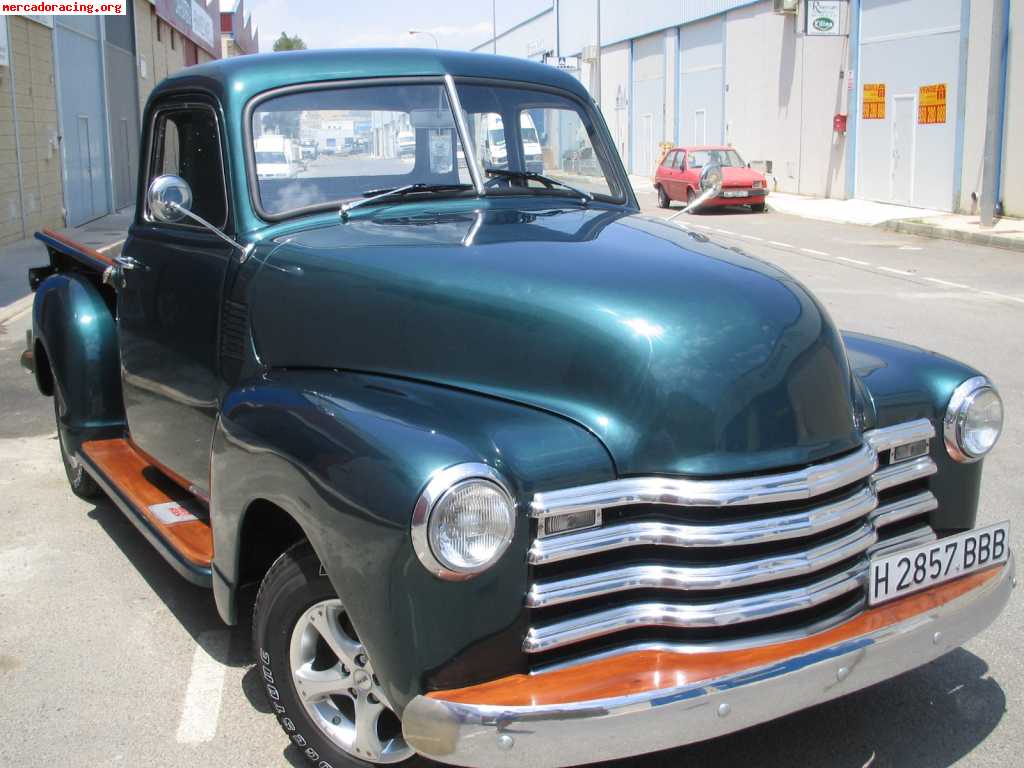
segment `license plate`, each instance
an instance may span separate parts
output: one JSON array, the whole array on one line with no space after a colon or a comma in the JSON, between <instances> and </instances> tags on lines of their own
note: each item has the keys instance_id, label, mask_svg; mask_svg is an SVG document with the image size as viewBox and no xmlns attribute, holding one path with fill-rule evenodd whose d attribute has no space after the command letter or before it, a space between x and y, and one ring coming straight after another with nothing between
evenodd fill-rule
<instances>
[{"instance_id":1,"label":"license plate","mask_svg":"<svg viewBox=\"0 0 1024 768\"><path fill-rule=\"evenodd\" d=\"M932 543L872 559L870 565L869 604L876 605L906 595L996 564L1006 562L1009 556L1009 522L997 524L947 537Z\"/></svg>"},{"instance_id":2,"label":"license plate","mask_svg":"<svg viewBox=\"0 0 1024 768\"><path fill-rule=\"evenodd\" d=\"M723 192L723 197L731 198L744 197L748 196L748 190L727 190Z\"/></svg>"}]
</instances>

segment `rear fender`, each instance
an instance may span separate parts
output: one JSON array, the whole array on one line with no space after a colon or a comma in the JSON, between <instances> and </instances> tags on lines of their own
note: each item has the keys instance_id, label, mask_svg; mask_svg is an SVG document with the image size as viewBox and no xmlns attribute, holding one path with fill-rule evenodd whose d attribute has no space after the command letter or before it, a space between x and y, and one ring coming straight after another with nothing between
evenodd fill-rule
<instances>
[{"instance_id":1,"label":"rear fender","mask_svg":"<svg viewBox=\"0 0 1024 768\"><path fill-rule=\"evenodd\" d=\"M33 336L45 354L54 380L54 395L64 402L65 422L71 449L76 449L81 441L107 432L125 428L125 419L120 374L116 325L110 310L99 291L87 277L72 273L59 273L48 277L38 286L33 307Z\"/></svg>"}]
</instances>

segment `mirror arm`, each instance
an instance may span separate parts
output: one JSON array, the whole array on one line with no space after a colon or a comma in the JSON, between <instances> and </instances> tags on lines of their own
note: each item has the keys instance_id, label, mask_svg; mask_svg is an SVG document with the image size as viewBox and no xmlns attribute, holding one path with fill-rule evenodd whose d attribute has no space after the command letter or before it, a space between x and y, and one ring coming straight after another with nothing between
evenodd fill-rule
<instances>
[{"instance_id":1,"label":"mirror arm","mask_svg":"<svg viewBox=\"0 0 1024 768\"><path fill-rule=\"evenodd\" d=\"M238 249L241 255L240 261L243 263L247 259L254 247L253 242L247 245L243 245L229 236L201 217L176 202L170 201L166 204L177 212L201 225L227 243Z\"/></svg>"}]
</instances>

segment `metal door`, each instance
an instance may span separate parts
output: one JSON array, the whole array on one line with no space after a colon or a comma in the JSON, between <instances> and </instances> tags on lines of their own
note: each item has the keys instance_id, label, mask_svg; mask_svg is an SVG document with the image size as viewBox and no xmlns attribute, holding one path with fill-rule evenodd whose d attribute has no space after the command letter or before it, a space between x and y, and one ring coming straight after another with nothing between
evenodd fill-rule
<instances>
[{"instance_id":1,"label":"metal door","mask_svg":"<svg viewBox=\"0 0 1024 768\"><path fill-rule=\"evenodd\" d=\"M893 113L891 135L890 201L910 205L913 197L915 125L916 111L914 95L893 96Z\"/></svg>"},{"instance_id":2,"label":"metal door","mask_svg":"<svg viewBox=\"0 0 1024 768\"><path fill-rule=\"evenodd\" d=\"M55 16L58 92L60 103L63 168L67 224L76 226L110 213L109 165L107 141L107 129L103 95L103 76L99 19L94 16Z\"/></svg>"},{"instance_id":3,"label":"metal door","mask_svg":"<svg viewBox=\"0 0 1024 768\"><path fill-rule=\"evenodd\" d=\"M209 454L222 392L220 332L223 324L231 329L232 337L244 335L237 320L221 315L222 295L234 250L215 235L188 222L175 224L157 223L144 216L131 229L120 257L131 260L122 267L123 283L117 294L120 356L125 409L132 438L142 450L207 494L209 487ZM173 173L184 178L192 187L193 211L217 226L224 226L228 218L222 158L222 139L212 102L197 98L165 97L155 114L156 147L150 152L151 174Z\"/></svg>"}]
</instances>

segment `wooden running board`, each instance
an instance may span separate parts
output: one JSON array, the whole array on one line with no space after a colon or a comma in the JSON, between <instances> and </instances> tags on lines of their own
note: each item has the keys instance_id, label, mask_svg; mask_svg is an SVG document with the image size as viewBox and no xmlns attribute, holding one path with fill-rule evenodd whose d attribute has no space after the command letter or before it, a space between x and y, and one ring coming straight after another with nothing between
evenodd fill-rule
<instances>
[{"instance_id":1,"label":"wooden running board","mask_svg":"<svg viewBox=\"0 0 1024 768\"><path fill-rule=\"evenodd\" d=\"M131 508L123 510L142 518L172 552L194 569L209 570L213 557L213 537L206 507L193 495L173 481L156 466L155 462L126 439L107 439L84 442L81 447L82 456L88 469L105 488L124 509L125 503Z\"/></svg>"}]
</instances>

